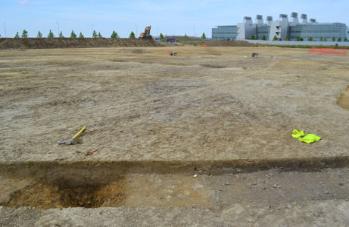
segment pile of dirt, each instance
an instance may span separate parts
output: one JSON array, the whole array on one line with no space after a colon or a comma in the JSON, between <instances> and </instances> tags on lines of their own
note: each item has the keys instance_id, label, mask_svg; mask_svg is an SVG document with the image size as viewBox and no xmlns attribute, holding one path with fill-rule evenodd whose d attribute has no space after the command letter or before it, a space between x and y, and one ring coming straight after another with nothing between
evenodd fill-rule
<instances>
[{"instance_id":1,"label":"pile of dirt","mask_svg":"<svg viewBox=\"0 0 349 227\"><path fill-rule=\"evenodd\" d=\"M57 48L79 48L102 47L137 47L156 46L160 45L155 42L156 41L150 40L125 39L105 39L107 38L99 39L88 38L80 39L59 38L51 39L39 39L35 38L21 39L11 39L5 38L7 39L0 39L0 49L27 49L25 48L34 49Z\"/></svg>"},{"instance_id":2,"label":"pile of dirt","mask_svg":"<svg viewBox=\"0 0 349 227\"><path fill-rule=\"evenodd\" d=\"M339 97L337 103L338 105L345 109L348 109L349 111L349 86L348 86L345 91L343 91L341 95Z\"/></svg>"}]
</instances>

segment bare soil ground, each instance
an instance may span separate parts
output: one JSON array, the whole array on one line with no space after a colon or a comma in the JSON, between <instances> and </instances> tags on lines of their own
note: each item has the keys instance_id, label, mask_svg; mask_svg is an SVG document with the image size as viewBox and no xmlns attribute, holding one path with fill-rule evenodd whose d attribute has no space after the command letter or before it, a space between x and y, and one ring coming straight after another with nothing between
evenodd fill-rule
<instances>
[{"instance_id":1,"label":"bare soil ground","mask_svg":"<svg viewBox=\"0 0 349 227\"><path fill-rule=\"evenodd\" d=\"M348 156L349 146L348 133L349 111L337 105L337 100L349 84L349 57L309 56L306 50L301 49L236 47L232 48L195 47L161 48L67 49L43 50L9 50L0 52L0 155L0 161L79 161L83 160L108 161L125 161L174 160L179 161L302 159ZM322 141L312 145L306 145L293 140L290 135L294 127L321 135ZM61 146L57 145L58 140L71 137L84 124L88 128L81 145ZM261 53L257 58L250 58L252 52ZM175 50L179 56L172 57L168 54Z\"/></svg>"},{"instance_id":2,"label":"bare soil ground","mask_svg":"<svg viewBox=\"0 0 349 227\"><path fill-rule=\"evenodd\" d=\"M339 105L344 108L347 109L349 109L349 85L342 93L338 99L338 105Z\"/></svg>"},{"instance_id":3,"label":"bare soil ground","mask_svg":"<svg viewBox=\"0 0 349 227\"><path fill-rule=\"evenodd\" d=\"M349 78L349 57L309 55L306 49L295 49L264 47L185 47L24 50L0 50L0 225L9 226L98 226L119 223L125 225L189 225L212 226L221 225L258 226L310 226L349 226L349 169L349 111L347 106ZM322 136L322 140L312 145L303 144L291 138L291 132L296 127ZM70 146L57 145L58 140L69 138L84 125L88 127L81 144ZM169 56L172 51L177 52L177 56ZM258 53L258 57L252 58L251 53Z\"/></svg>"}]
</instances>

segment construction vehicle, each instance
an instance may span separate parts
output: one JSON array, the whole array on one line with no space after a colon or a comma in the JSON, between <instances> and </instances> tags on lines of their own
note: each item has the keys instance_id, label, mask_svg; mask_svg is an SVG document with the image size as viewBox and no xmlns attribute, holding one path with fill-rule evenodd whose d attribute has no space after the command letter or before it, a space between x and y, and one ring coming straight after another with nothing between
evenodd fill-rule
<instances>
[{"instance_id":1,"label":"construction vehicle","mask_svg":"<svg viewBox=\"0 0 349 227\"><path fill-rule=\"evenodd\" d=\"M144 32L140 34L139 39L142 40L152 40L153 38L150 33L151 33L151 26L147 26L144 31Z\"/></svg>"}]
</instances>

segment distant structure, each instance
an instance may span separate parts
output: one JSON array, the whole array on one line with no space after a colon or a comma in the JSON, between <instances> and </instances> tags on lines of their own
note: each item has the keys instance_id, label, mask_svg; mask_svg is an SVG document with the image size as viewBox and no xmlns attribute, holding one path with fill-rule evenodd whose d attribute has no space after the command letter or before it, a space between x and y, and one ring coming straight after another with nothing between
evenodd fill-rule
<instances>
[{"instance_id":1,"label":"distant structure","mask_svg":"<svg viewBox=\"0 0 349 227\"><path fill-rule=\"evenodd\" d=\"M151 35L151 26L146 26L144 32L140 34L139 39L144 40L152 40L153 38Z\"/></svg>"},{"instance_id":2,"label":"distant structure","mask_svg":"<svg viewBox=\"0 0 349 227\"><path fill-rule=\"evenodd\" d=\"M176 43L177 40L175 36L169 36L167 37L166 38L166 42L169 43Z\"/></svg>"},{"instance_id":3,"label":"distant structure","mask_svg":"<svg viewBox=\"0 0 349 227\"><path fill-rule=\"evenodd\" d=\"M233 26L228 25L224 26L218 26L217 28L213 28L212 31L212 39L217 40L236 40L238 35L238 28L237 26Z\"/></svg>"},{"instance_id":4,"label":"distant structure","mask_svg":"<svg viewBox=\"0 0 349 227\"><path fill-rule=\"evenodd\" d=\"M244 17L243 22L236 25L232 25L218 26L212 29L212 40L246 40L250 39L261 40L283 40L298 41L302 40L317 41L336 41L340 40L343 41L349 38L349 30L345 23L319 23L314 19L310 19L308 23L308 17L305 13L301 15L299 21L298 13L294 12L291 15L291 20L288 19L288 15L284 14L280 14L279 20L273 20L274 17L268 16L265 23L262 15L257 15L255 24L251 17Z\"/></svg>"}]
</instances>

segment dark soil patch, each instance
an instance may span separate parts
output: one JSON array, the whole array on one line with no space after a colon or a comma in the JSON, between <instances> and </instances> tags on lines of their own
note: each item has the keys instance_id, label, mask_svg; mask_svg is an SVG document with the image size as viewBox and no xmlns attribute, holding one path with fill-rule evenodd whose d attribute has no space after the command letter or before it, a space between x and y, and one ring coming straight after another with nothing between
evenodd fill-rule
<instances>
[{"instance_id":1,"label":"dark soil patch","mask_svg":"<svg viewBox=\"0 0 349 227\"><path fill-rule=\"evenodd\" d=\"M83 184L71 181L61 180L51 183L40 181L14 193L11 197L6 206L11 207L18 207L25 206L45 209L52 208L58 208L81 207L89 208L106 207L117 207L122 205L125 199L124 184L123 179L121 178L107 184L89 183Z\"/></svg>"},{"instance_id":2,"label":"dark soil patch","mask_svg":"<svg viewBox=\"0 0 349 227\"><path fill-rule=\"evenodd\" d=\"M202 67L211 68L225 68L227 67L223 65L209 64L201 64Z\"/></svg>"}]
</instances>

